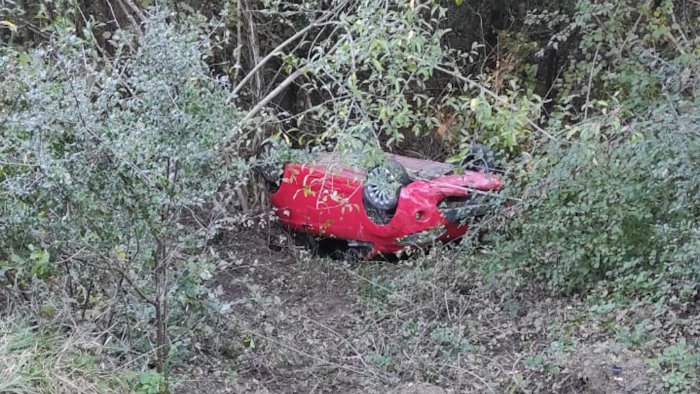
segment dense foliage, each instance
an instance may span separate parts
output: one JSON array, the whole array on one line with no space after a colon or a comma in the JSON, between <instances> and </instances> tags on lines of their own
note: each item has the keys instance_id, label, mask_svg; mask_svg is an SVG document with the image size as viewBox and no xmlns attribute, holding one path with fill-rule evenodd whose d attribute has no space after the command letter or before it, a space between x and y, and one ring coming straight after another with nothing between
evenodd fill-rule
<instances>
[{"instance_id":1,"label":"dense foliage","mask_svg":"<svg viewBox=\"0 0 700 394\"><path fill-rule=\"evenodd\" d=\"M206 297L199 284L208 271L207 243L223 207L216 202L228 197L230 189L246 182L246 163L235 155L236 131L232 126L240 118L235 107L225 104L226 85L210 77L202 56L209 49L196 24L185 22L181 28L166 24L164 15L155 15L136 49L124 31L113 37L116 53L109 59L100 57L91 41L81 39L70 33L69 26L54 25L58 31L47 45L22 53L6 47L2 54L3 83L0 93L4 102L0 169L1 271L17 296L32 300L48 318L60 313L88 315L103 329L139 333L146 339L155 331L154 342L161 368L167 359L168 326L172 319L176 330L189 330L199 317L197 305ZM132 344L147 352L152 344ZM54 295L61 295L63 305L56 305ZM153 319L155 330L147 323Z\"/></svg>"},{"instance_id":2,"label":"dense foliage","mask_svg":"<svg viewBox=\"0 0 700 394\"><path fill-rule=\"evenodd\" d=\"M588 290L596 286L618 290L633 296L651 295L664 298L680 291L685 305L697 296L698 269L695 248L698 242L697 195L699 180L693 170L698 165L697 84L700 61L694 41L688 38L697 27L680 23L672 1L638 8L626 2L612 4L580 1L572 15L545 12L530 15L530 24L545 22L560 29L546 45L569 45L570 62L557 86L560 97L556 103L560 106L550 119L552 134L558 138L549 141L528 162L526 171L517 177L518 216L509 226L510 240L500 245L505 253L499 257L501 266L516 267L529 275L545 279L552 289L561 291ZM693 10L682 16L692 18Z\"/></svg>"},{"instance_id":3,"label":"dense foliage","mask_svg":"<svg viewBox=\"0 0 700 394\"><path fill-rule=\"evenodd\" d=\"M672 284L681 284L687 303L697 294L698 262L697 258L698 232L698 201L700 181L697 172L700 145L695 131L696 111L680 115L667 109L658 112L631 128L615 131L607 128L605 137L571 145L552 144L545 159L538 161L523 188L523 201L518 207L519 215L511 224L511 240L500 245L505 253L498 256L506 266L522 266L530 274L545 279L554 288L566 290L588 290L601 282L625 293L658 295L657 291L667 291Z\"/></svg>"}]
</instances>

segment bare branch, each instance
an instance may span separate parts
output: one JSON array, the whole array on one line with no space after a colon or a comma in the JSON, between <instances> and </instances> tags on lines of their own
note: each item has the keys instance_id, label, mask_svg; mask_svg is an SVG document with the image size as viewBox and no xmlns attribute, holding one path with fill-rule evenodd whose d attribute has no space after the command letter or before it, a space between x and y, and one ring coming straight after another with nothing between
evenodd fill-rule
<instances>
[{"instance_id":1,"label":"bare branch","mask_svg":"<svg viewBox=\"0 0 700 394\"><path fill-rule=\"evenodd\" d=\"M292 83L302 74L304 69L303 68L297 70L291 74L281 83L272 91L268 94L250 110L242 120L240 124L244 125L262 109L266 105Z\"/></svg>"},{"instance_id":2,"label":"bare branch","mask_svg":"<svg viewBox=\"0 0 700 394\"><path fill-rule=\"evenodd\" d=\"M237 97L239 92L252 77L270 60L281 53L284 48L301 37L314 28L326 25L332 24L335 22L325 22L338 13L349 2L345 1L330 11L313 23L312 23L289 38L275 48L258 63L238 84L232 91L226 101L228 103L232 102Z\"/></svg>"},{"instance_id":3,"label":"bare branch","mask_svg":"<svg viewBox=\"0 0 700 394\"><path fill-rule=\"evenodd\" d=\"M248 38L250 49L251 64L259 64L260 62L259 48L253 15L249 13L245 13L248 24ZM255 81L255 100L259 99L262 94L262 81L259 67L253 74ZM246 11L250 10L249 5L246 5ZM242 5L244 4L241 0ZM239 25L240 27L240 20Z\"/></svg>"},{"instance_id":4,"label":"bare branch","mask_svg":"<svg viewBox=\"0 0 700 394\"><path fill-rule=\"evenodd\" d=\"M141 23L146 23L147 19L139 7L135 5L133 1L131 0L120 0L122 1L137 15Z\"/></svg>"},{"instance_id":5,"label":"bare branch","mask_svg":"<svg viewBox=\"0 0 700 394\"><path fill-rule=\"evenodd\" d=\"M237 30L236 47L233 54L235 59L234 70L234 74L232 80L234 84L238 79L239 74L242 67L241 63L242 41L242 31L241 27L242 9L242 0L237 0L237 19L238 17Z\"/></svg>"},{"instance_id":6,"label":"bare branch","mask_svg":"<svg viewBox=\"0 0 700 394\"><path fill-rule=\"evenodd\" d=\"M589 76L588 83L586 98L584 114L584 121L588 119L588 112L590 105L590 96L592 88L592 83L594 75L596 62L599 52L599 46L597 46L592 62Z\"/></svg>"},{"instance_id":7,"label":"bare branch","mask_svg":"<svg viewBox=\"0 0 700 394\"><path fill-rule=\"evenodd\" d=\"M139 37L142 37L143 35L140 24L138 23L131 13L127 8L123 0L117 0L117 2L120 7L122 11L129 20Z\"/></svg>"}]
</instances>

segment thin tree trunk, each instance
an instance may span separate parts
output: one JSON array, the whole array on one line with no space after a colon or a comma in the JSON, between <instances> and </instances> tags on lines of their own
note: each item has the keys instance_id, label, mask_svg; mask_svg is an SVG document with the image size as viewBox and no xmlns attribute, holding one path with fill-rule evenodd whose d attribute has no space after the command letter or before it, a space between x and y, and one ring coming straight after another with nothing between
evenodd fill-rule
<instances>
[{"instance_id":1,"label":"thin tree trunk","mask_svg":"<svg viewBox=\"0 0 700 394\"><path fill-rule=\"evenodd\" d=\"M169 353L168 322L167 288L168 290L167 279L167 249L165 245L165 241L160 237L157 241L157 247L154 271L153 275L156 295L155 300L155 305L157 358L157 369L160 374L165 373L165 367Z\"/></svg>"},{"instance_id":2,"label":"thin tree trunk","mask_svg":"<svg viewBox=\"0 0 700 394\"><path fill-rule=\"evenodd\" d=\"M258 41L253 14L250 12L251 8L249 3L243 3L247 12L245 13L248 23L248 37L250 49L250 61L253 68L260 63L260 59ZM255 84L255 89L254 100L257 101L262 97L262 79L260 70L256 70L254 74Z\"/></svg>"}]
</instances>

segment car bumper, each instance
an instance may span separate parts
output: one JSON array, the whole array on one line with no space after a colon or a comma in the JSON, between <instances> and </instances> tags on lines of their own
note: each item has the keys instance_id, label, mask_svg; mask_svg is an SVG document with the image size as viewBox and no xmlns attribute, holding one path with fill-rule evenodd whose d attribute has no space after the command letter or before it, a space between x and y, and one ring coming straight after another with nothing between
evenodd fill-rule
<instances>
[{"instance_id":1,"label":"car bumper","mask_svg":"<svg viewBox=\"0 0 700 394\"><path fill-rule=\"evenodd\" d=\"M495 211L505 205L505 200L500 196L490 193L486 193L477 191L473 191L471 194L465 197L453 199L445 199L438 204L438 208L443 217L451 224L464 224L473 219L478 219Z\"/></svg>"},{"instance_id":2,"label":"car bumper","mask_svg":"<svg viewBox=\"0 0 700 394\"><path fill-rule=\"evenodd\" d=\"M374 246L375 250L381 253L395 252L410 247L425 247L437 241L450 241L461 237L466 234L471 220L488 214L504 204L495 192L502 187L498 177L479 173L470 173L462 175L450 175L423 181L416 181L403 188L396 213L390 222L377 231Z\"/></svg>"}]
</instances>

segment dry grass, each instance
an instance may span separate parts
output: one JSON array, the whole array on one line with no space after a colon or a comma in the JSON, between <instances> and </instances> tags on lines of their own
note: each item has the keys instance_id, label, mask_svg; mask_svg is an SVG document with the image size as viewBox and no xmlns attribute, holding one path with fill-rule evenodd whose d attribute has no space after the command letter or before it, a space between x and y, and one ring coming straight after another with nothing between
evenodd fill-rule
<instances>
[{"instance_id":1,"label":"dry grass","mask_svg":"<svg viewBox=\"0 0 700 394\"><path fill-rule=\"evenodd\" d=\"M124 371L117 368L109 368L107 364L99 361L99 350L101 346L94 334L89 331L77 331L64 335L47 327L29 327L16 321L0 320L0 393L45 393L49 394L82 393L127 392Z\"/></svg>"},{"instance_id":2,"label":"dry grass","mask_svg":"<svg viewBox=\"0 0 700 394\"><path fill-rule=\"evenodd\" d=\"M700 335L698 314L679 315L673 309L641 302L600 306L600 302L573 297L555 297L531 284L517 283L517 276L487 277L479 268L460 261L472 251L444 249L396 263L370 262L351 267L312 256L291 246L273 250L265 247L267 239L279 239L279 234L267 238L250 233L236 234L220 245L226 266L209 285L227 307L225 313L200 326L184 353L178 353L170 376L173 393L391 392L396 393L523 393L527 392L612 393L656 393L684 387L686 392L698 392L696 357ZM143 359L121 352L122 360L116 360L98 339L100 333L75 327L64 333L48 327L31 327L7 320L0 321L0 393L54 393L147 392L138 379L144 375L128 370L143 367Z\"/></svg>"}]
</instances>

